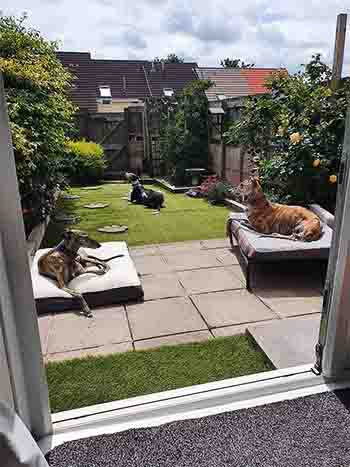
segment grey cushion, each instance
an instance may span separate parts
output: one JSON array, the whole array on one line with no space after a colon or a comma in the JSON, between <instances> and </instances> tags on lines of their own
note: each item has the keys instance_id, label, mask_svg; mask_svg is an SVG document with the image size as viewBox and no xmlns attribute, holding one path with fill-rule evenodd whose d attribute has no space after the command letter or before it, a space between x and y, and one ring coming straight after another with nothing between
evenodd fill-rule
<instances>
[{"instance_id":1,"label":"grey cushion","mask_svg":"<svg viewBox=\"0 0 350 467\"><path fill-rule=\"evenodd\" d=\"M130 256L126 242L108 242L102 243L101 247L95 250L84 248L85 252L94 256L100 259L106 259L121 254L125 256L116 258L108 262L111 269L105 274L100 276L90 273L82 275L73 279L69 284L70 287L82 293L88 304L93 307L97 306L121 303L143 299L143 289L133 261ZM39 258L49 249L42 249L37 252L34 258L31 270L34 294L38 313L76 309L80 308L79 303L66 292L58 288L55 281L39 274L37 265Z\"/></svg>"},{"instance_id":2,"label":"grey cushion","mask_svg":"<svg viewBox=\"0 0 350 467\"><path fill-rule=\"evenodd\" d=\"M286 239L262 237L261 234L242 226L242 221L247 221L247 216L243 213L232 213L228 220L228 231L237 241L239 247L246 257L257 262L270 261L276 261L286 259L303 259L307 260L314 259L328 259L332 236L332 229L326 224L322 224L323 230L323 235L319 240L311 242L292 241Z\"/></svg>"},{"instance_id":3,"label":"grey cushion","mask_svg":"<svg viewBox=\"0 0 350 467\"><path fill-rule=\"evenodd\" d=\"M333 229L334 227L334 223L335 219L334 215L329 212L317 204L310 204L309 209L317 215L321 220L323 222Z\"/></svg>"}]
</instances>

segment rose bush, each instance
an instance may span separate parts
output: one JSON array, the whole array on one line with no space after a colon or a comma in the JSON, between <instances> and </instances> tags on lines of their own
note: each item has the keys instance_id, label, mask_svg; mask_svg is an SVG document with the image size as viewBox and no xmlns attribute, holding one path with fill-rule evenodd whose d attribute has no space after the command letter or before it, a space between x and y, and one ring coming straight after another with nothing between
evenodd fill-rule
<instances>
[{"instance_id":1,"label":"rose bush","mask_svg":"<svg viewBox=\"0 0 350 467\"><path fill-rule=\"evenodd\" d=\"M337 175L341 156L349 87L348 82L343 82L339 88L333 91L329 86L332 71L321 60L320 55L314 55L303 71L291 76L284 72L275 73L266 84L272 93L257 97L248 98L240 120L231 126L225 136L228 143L240 141L257 165L263 187L274 201L303 204L317 202L332 210L335 204Z\"/></svg>"}]
</instances>

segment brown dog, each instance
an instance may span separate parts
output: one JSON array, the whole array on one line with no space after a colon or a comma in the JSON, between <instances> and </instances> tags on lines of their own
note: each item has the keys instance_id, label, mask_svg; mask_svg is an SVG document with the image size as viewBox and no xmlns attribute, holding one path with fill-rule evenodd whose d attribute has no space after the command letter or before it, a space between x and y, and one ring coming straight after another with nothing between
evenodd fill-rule
<instances>
[{"instance_id":1,"label":"brown dog","mask_svg":"<svg viewBox=\"0 0 350 467\"><path fill-rule=\"evenodd\" d=\"M298 206L290 206L276 203L272 203L266 198L259 181L258 177L252 177L243 194L244 200L247 205L247 216L250 223L255 230L261 233L283 238L287 238L292 240L309 241L314 241L319 239L322 234L322 229L320 219L316 215L306 208Z\"/></svg>"}]
</instances>

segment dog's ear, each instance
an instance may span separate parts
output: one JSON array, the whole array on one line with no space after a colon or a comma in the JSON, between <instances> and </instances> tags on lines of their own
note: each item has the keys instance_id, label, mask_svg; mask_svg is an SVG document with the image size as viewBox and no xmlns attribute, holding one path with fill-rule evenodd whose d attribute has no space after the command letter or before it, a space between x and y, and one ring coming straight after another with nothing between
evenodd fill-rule
<instances>
[{"instance_id":1,"label":"dog's ear","mask_svg":"<svg viewBox=\"0 0 350 467\"><path fill-rule=\"evenodd\" d=\"M260 187L260 184L259 177L255 176L256 177L252 177L251 180L253 187Z\"/></svg>"},{"instance_id":2,"label":"dog's ear","mask_svg":"<svg viewBox=\"0 0 350 467\"><path fill-rule=\"evenodd\" d=\"M63 239L68 240L70 238L70 234L71 234L70 230L66 229L65 229L62 235Z\"/></svg>"}]
</instances>

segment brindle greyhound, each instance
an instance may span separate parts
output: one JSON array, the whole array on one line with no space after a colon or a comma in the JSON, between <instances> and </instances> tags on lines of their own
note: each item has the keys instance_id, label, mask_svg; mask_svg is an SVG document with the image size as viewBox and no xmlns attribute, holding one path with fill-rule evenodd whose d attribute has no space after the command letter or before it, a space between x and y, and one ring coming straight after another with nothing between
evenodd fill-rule
<instances>
[{"instance_id":1,"label":"brindle greyhound","mask_svg":"<svg viewBox=\"0 0 350 467\"><path fill-rule=\"evenodd\" d=\"M84 232L77 230L66 230L63 235L63 240L55 247L41 257L38 262L38 267L39 273L56 280L59 288L67 292L73 297L77 298L81 305L83 314L88 317L93 316L89 307L82 294L68 287L69 282L74 278L85 273L93 273L99 275L105 274L110 268L106 262L117 257L121 257L125 255L117 255L106 260L101 260L90 255L85 255L82 251L78 252L81 247L96 249L102 246L98 242L92 239ZM94 269L90 268L93 265Z\"/></svg>"}]
</instances>

